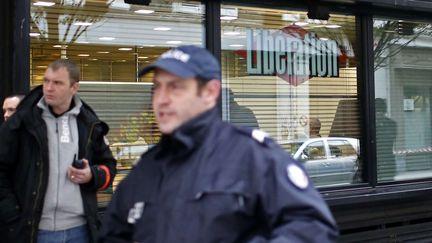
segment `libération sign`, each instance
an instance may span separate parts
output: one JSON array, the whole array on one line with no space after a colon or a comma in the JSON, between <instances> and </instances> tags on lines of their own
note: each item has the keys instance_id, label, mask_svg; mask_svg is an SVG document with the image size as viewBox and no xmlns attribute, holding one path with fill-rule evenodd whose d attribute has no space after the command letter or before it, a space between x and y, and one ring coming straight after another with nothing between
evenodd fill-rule
<instances>
[{"instance_id":1,"label":"lib\u00e9ration sign","mask_svg":"<svg viewBox=\"0 0 432 243\"><path fill-rule=\"evenodd\" d=\"M336 41L319 39L315 33L303 31L303 32L288 30L281 30L273 31L261 29L247 29L247 73L253 75L277 75L285 80L300 77L307 77L305 81L311 77L339 77L339 55L340 51Z\"/></svg>"}]
</instances>

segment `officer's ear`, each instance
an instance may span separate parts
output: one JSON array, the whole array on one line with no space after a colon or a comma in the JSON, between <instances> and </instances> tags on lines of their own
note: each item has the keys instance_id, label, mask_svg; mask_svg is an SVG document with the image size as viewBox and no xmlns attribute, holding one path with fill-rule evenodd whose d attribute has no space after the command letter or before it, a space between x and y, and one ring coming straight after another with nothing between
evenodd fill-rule
<instances>
[{"instance_id":1,"label":"officer's ear","mask_svg":"<svg viewBox=\"0 0 432 243\"><path fill-rule=\"evenodd\" d=\"M218 80L215 79L208 81L204 86L202 90L202 95L204 99L208 104L215 105L217 104L217 101L220 94L221 84L222 83Z\"/></svg>"}]
</instances>

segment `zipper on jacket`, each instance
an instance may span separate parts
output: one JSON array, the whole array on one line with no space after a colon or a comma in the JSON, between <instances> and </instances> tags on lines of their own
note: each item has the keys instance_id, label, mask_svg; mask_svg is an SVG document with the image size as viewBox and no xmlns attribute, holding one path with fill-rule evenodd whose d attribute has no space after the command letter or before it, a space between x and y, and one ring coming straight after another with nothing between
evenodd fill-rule
<instances>
[{"instance_id":1,"label":"zipper on jacket","mask_svg":"<svg viewBox=\"0 0 432 243\"><path fill-rule=\"evenodd\" d=\"M57 162L58 162L57 166L58 170L57 183L56 193L55 204L53 215L53 225L54 227L53 229L55 232L56 228L56 218L58 205L59 197L59 187L61 162L60 159L60 142L58 130L58 124L59 118L55 118L56 128L57 147L57 157L58 155ZM51 164L51 161L50 162Z\"/></svg>"}]
</instances>

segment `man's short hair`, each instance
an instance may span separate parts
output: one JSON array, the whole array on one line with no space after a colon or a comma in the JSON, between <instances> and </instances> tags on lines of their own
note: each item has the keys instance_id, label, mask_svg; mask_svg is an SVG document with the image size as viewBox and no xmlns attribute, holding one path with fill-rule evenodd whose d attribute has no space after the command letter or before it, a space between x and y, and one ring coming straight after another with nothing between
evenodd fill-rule
<instances>
[{"instance_id":1,"label":"man's short hair","mask_svg":"<svg viewBox=\"0 0 432 243\"><path fill-rule=\"evenodd\" d=\"M71 60L65 59L59 59L49 64L48 67L54 71L56 71L61 68L66 68L69 74L70 83L71 85L77 82L79 82L80 74L80 70L78 66L73 62Z\"/></svg>"}]
</instances>

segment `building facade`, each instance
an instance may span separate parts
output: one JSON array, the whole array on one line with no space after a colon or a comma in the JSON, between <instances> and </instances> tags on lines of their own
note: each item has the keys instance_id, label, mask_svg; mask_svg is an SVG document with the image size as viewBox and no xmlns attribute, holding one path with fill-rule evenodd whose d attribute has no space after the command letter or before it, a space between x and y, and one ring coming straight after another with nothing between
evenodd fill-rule
<instances>
[{"instance_id":1,"label":"building facade","mask_svg":"<svg viewBox=\"0 0 432 243\"><path fill-rule=\"evenodd\" d=\"M425 1L370 0L210 1L155 0L134 2L142 4L129 4L122 0L14 0L0 2L0 28L2 35L0 42L0 100L9 94L26 92L43 82L43 73L51 61L65 57L76 62L81 68L81 89L79 93L111 127L108 138L119 163L119 174L113 188L99 194L101 210L106 206L116 185L128 172L138 156L158 141L160 136L151 111L151 77L138 77L136 72L171 47L187 44L204 46L220 58L222 69L222 93L220 104L222 118L235 124L259 128L267 132L287 151L304 164L314 183L330 206L341 228L341 242L379 242L432 241L432 206L432 119L431 114L432 78L432 3Z\"/></svg>"}]
</instances>

